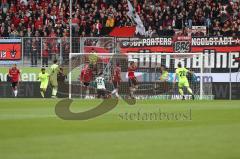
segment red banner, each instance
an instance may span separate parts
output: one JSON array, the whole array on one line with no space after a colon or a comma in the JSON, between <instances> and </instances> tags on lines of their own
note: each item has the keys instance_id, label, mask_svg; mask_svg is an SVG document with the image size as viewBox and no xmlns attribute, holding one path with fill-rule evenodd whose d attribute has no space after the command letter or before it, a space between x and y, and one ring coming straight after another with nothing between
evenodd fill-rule
<instances>
[{"instance_id":1,"label":"red banner","mask_svg":"<svg viewBox=\"0 0 240 159\"><path fill-rule=\"evenodd\" d=\"M21 60L22 56L21 40L15 39L17 40L5 39L1 39L0 42L0 60Z\"/></svg>"}]
</instances>

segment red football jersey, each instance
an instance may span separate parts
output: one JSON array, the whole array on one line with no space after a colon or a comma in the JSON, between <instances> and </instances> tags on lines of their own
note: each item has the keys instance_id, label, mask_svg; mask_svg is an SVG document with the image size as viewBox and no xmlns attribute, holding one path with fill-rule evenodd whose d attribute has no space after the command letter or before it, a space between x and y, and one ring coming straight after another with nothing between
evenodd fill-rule
<instances>
[{"instance_id":1,"label":"red football jersey","mask_svg":"<svg viewBox=\"0 0 240 159\"><path fill-rule=\"evenodd\" d=\"M118 82L122 81L121 80L121 68L119 67L115 67L113 71L113 81Z\"/></svg>"},{"instance_id":2,"label":"red football jersey","mask_svg":"<svg viewBox=\"0 0 240 159\"><path fill-rule=\"evenodd\" d=\"M11 82L18 82L20 78L20 73L19 69L15 68L17 69L12 69L14 68L10 69L9 70L9 74L11 77Z\"/></svg>"},{"instance_id":3,"label":"red football jersey","mask_svg":"<svg viewBox=\"0 0 240 159\"><path fill-rule=\"evenodd\" d=\"M92 79L92 73L91 69L85 68L81 71L80 79L82 82L86 82L89 83Z\"/></svg>"},{"instance_id":4,"label":"red football jersey","mask_svg":"<svg viewBox=\"0 0 240 159\"><path fill-rule=\"evenodd\" d=\"M128 67L128 78L131 79L135 78L135 74L134 73L137 68L136 66L134 67L130 67L132 66Z\"/></svg>"}]
</instances>

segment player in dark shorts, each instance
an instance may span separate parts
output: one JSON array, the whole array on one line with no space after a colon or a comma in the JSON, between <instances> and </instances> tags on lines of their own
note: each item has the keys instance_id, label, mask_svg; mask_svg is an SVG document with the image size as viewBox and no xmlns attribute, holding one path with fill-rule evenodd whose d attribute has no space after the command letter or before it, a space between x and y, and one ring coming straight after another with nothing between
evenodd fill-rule
<instances>
[{"instance_id":1,"label":"player in dark shorts","mask_svg":"<svg viewBox=\"0 0 240 159\"><path fill-rule=\"evenodd\" d=\"M128 80L130 92L130 97L133 98L134 98L134 93L138 87L138 81L135 75L135 72L137 68L134 62L131 62L129 67L128 68Z\"/></svg>"},{"instance_id":2,"label":"player in dark shorts","mask_svg":"<svg viewBox=\"0 0 240 159\"><path fill-rule=\"evenodd\" d=\"M121 80L121 68L119 63L117 63L113 70L112 81L113 82L114 90L113 89L112 94L115 94L116 97L119 98L119 94L118 93L119 87Z\"/></svg>"},{"instance_id":3,"label":"player in dark shorts","mask_svg":"<svg viewBox=\"0 0 240 159\"><path fill-rule=\"evenodd\" d=\"M88 87L90 84L89 82L84 82L84 84L83 82L84 86Z\"/></svg>"},{"instance_id":4,"label":"player in dark shorts","mask_svg":"<svg viewBox=\"0 0 240 159\"><path fill-rule=\"evenodd\" d=\"M8 79L11 83L13 92L15 97L17 97L18 93L18 89L17 88L19 84L20 78L20 70L18 69L16 64L15 63L11 69L9 69L8 78L10 79Z\"/></svg>"},{"instance_id":5,"label":"player in dark shorts","mask_svg":"<svg viewBox=\"0 0 240 159\"><path fill-rule=\"evenodd\" d=\"M89 96L89 87L91 80L92 82L92 78L93 76L92 71L87 63L83 69L82 69L80 77L80 82L83 83L84 87L85 85L86 93L86 98L90 97Z\"/></svg>"}]
</instances>

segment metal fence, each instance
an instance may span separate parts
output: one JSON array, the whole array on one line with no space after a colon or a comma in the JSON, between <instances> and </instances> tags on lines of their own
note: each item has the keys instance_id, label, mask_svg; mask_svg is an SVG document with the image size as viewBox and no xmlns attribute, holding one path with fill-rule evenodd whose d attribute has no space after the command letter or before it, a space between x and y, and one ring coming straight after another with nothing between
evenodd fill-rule
<instances>
[{"instance_id":1,"label":"metal fence","mask_svg":"<svg viewBox=\"0 0 240 159\"><path fill-rule=\"evenodd\" d=\"M48 65L52 63L51 61L55 59L59 60L61 64L67 61L69 56L70 48L70 39L68 38L47 38L35 37L33 38L22 38L22 53L23 57L22 59L22 63L24 66L28 66L37 67L37 66L48 67ZM74 52L80 52L80 38L72 38L72 47Z\"/></svg>"},{"instance_id":2,"label":"metal fence","mask_svg":"<svg viewBox=\"0 0 240 159\"><path fill-rule=\"evenodd\" d=\"M56 38L48 37L24 37L17 39L21 39L21 52L22 57L20 60L8 61L0 60L0 66L8 66L14 63L18 63L22 67L47 67L53 63L51 62L55 59L59 60L60 64L64 65L64 64L68 65L69 56L70 50L70 37L54 37ZM216 64L216 68L217 72L213 72L211 76L215 76L214 73L221 73L223 74L216 78L227 78L227 81L223 82L214 82L213 89L220 99L222 96L223 98L234 99L238 98L239 94L240 86L240 64L235 68L236 64L231 61L232 56L236 56L240 54L240 49L234 52L228 52L229 56L227 56L221 60L217 62L215 60L223 55L217 56L214 59ZM72 37L72 52L75 53L91 52L108 53L117 53L121 52L122 41L127 40L129 38L118 39L120 38L104 37ZM217 66L218 64L223 62L225 59L227 67L223 68ZM150 51L145 47L141 47L144 48L139 50L135 52L146 52ZM134 51L135 44L133 43L125 43L127 47L129 46L133 48ZM136 45L142 46L142 43L136 43ZM233 47L240 47L238 43ZM208 54L213 54L210 50ZM157 46L160 48L161 46ZM224 48L227 46L223 46Z\"/></svg>"},{"instance_id":3,"label":"metal fence","mask_svg":"<svg viewBox=\"0 0 240 159\"><path fill-rule=\"evenodd\" d=\"M22 59L16 62L25 66L38 67L48 67L49 63L50 65L54 59L55 59L59 60L61 64L67 63L68 59L69 59L70 45L70 38L62 37L51 38L47 37L23 37L22 39L21 37L22 45ZM74 53L87 52L109 52L113 53L116 52L116 46L115 40L114 38L104 37L73 37L72 40L72 52Z\"/></svg>"}]
</instances>

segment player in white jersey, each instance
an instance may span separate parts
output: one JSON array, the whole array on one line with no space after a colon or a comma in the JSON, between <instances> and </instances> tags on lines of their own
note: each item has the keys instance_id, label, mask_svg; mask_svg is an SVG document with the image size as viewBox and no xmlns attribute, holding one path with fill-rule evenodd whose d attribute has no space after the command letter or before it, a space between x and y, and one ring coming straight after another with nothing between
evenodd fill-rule
<instances>
[{"instance_id":1,"label":"player in white jersey","mask_svg":"<svg viewBox=\"0 0 240 159\"><path fill-rule=\"evenodd\" d=\"M105 80L103 76L103 75L102 71L101 73L99 73L98 77L96 78L97 92L98 95L96 96L99 98L103 97L101 98L106 98L106 93Z\"/></svg>"}]
</instances>

